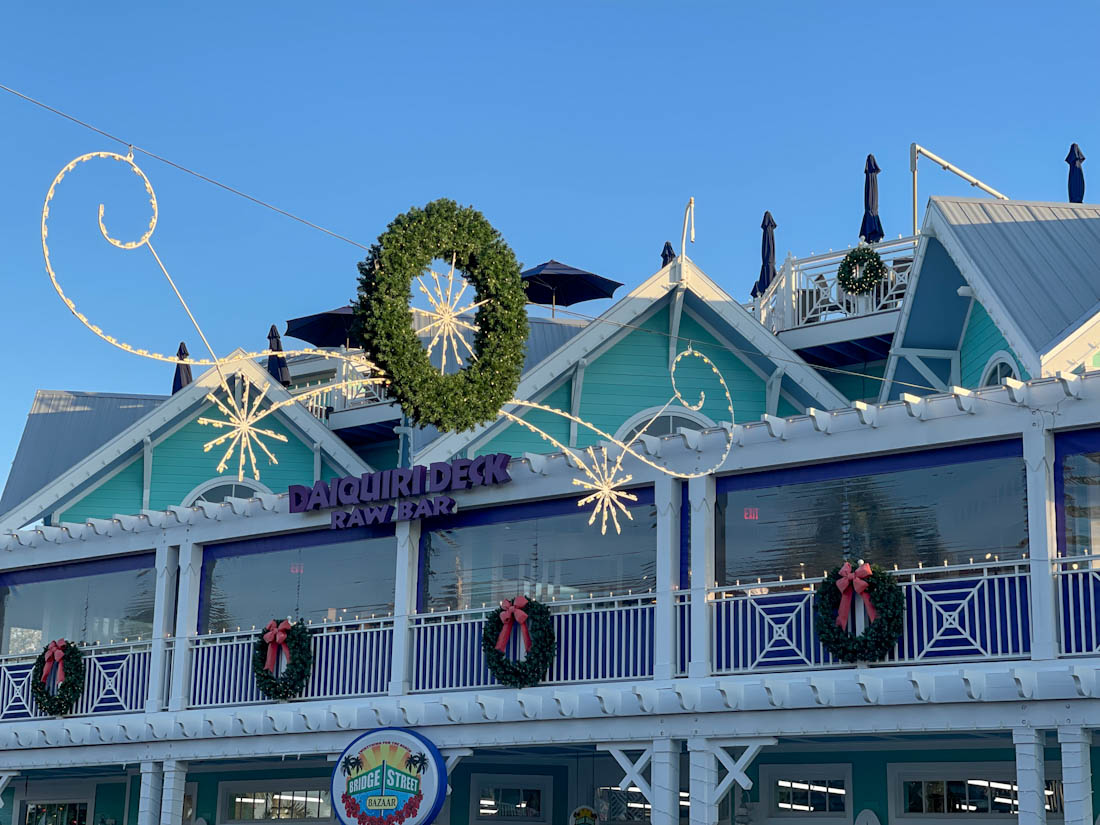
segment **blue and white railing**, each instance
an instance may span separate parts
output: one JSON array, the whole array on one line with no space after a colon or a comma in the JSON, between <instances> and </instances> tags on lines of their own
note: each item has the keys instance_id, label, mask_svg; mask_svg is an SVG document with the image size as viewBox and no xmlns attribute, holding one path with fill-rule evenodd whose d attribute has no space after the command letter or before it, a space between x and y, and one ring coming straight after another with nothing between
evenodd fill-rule
<instances>
[{"instance_id":1,"label":"blue and white railing","mask_svg":"<svg viewBox=\"0 0 1100 825\"><path fill-rule=\"evenodd\" d=\"M1094 655L1100 653L1100 555L1058 559L1054 564L1054 576L1056 585L1055 600L1059 616L1059 652L1063 655Z\"/></svg>"}]
</instances>

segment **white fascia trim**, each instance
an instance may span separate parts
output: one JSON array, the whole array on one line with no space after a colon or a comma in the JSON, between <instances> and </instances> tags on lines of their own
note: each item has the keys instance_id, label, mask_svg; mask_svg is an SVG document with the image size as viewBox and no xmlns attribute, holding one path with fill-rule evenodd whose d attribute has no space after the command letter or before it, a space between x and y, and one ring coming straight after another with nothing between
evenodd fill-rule
<instances>
[{"instance_id":1,"label":"white fascia trim","mask_svg":"<svg viewBox=\"0 0 1100 825\"><path fill-rule=\"evenodd\" d=\"M1090 356L1100 351L1100 312L1098 312L1071 333L1060 340L1039 356L1044 374L1053 374L1059 371L1071 371L1083 363L1087 370L1092 364L1086 363Z\"/></svg>"},{"instance_id":2,"label":"white fascia trim","mask_svg":"<svg viewBox=\"0 0 1100 825\"><path fill-rule=\"evenodd\" d=\"M926 212L910 272L910 276L898 323L886 361L886 366L878 398L880 404L885 403L889 398L898 360L901 356L898 350L902 349L913 302L911 297L916 294L929 237L934 238L935 234L928 220L928 208Z\"/></svg>"},{"instance_id":3,"label":"white fascia trim","mask_svg":"<svg viewBox=\"0 0 1100 825\"><path fill-rule=\"evenodd\" d=\"M945 248L967 283L972 289L975 297L983 306L1020 361L1033 377L1041 377L1042 367L1039 356L1030 345L1020 329L1002 304L995 290L977 265L963 249L954 236L952 228L943 217L934 201L930 199L926 215L926 224L933 228L935 236Z\"/></svg>"}]
</instances>

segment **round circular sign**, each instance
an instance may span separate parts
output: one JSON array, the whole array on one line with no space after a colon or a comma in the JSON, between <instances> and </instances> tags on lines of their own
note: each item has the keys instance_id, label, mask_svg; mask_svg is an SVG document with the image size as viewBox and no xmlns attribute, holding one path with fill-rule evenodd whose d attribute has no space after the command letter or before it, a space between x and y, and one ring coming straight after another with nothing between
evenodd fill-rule
<instances>
[{"instance_id":1,"label":"round circular sign","mask_svg":"<svg viewBox=\"0 0 1100 825\"><path fill-rule=\"evenodd\" d=\"M429 825L438 815L445 801L447 789L447 772L446 763L436 746L422 735L404 728L379 728L358 737L341 753L335 765L331 783L332 806L338 821L344 825Z\"/></svg>"}]
</instances>

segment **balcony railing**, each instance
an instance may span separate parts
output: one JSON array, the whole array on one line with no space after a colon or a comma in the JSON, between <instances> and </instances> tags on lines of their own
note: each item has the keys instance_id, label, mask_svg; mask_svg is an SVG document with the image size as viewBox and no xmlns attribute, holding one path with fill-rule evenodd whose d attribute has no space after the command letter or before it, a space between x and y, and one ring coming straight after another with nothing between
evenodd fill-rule
<instances>
[{"instance_id":1,"label":"balcony railing","mask_svg":"<svg viewBox=\"0 0 1100 825\"><path fill-rule=\"evenodd\" d=\"M292 386L291 393L298 396L301 403L317 418L325 421L331 413L382 404L391 404L392 400L380 384L367 381L374 375L370 370L354 366L343 360L321 359L320 363L333 365L328 377ZM333 387L320 389L329 385Z\"/></svg>"},{"instance_id":2,"label":"balcony railing","mask_svg":"<svg viewBox=\"0 0 1100 825\"><path fill-rule=\"evenodd\" d=\"M1060 642L1060 653L1064 655L1087 655L1100 653L1100 556L1084 556L1056 560L1054 564L1054 573L1056 585L1056 603L1059 614Z\"/></svg>"},{"instance_id":3,"label":"balcony railing","mask_svg":"<svg viewBox=\"0 0 1100 825\"><path fill-rule=\"evenodd\" d=\"M831 252L799 259L788 257L776 277L762 296L756 299L754 307L757 319L774 333L791 329L900 309L906 293L917 241L917 237L906 237L873 245L888 268L888 276L867 295L852 295L844 291L836 279L839 265L850 250Z\"/></svg>"}]
</instances>

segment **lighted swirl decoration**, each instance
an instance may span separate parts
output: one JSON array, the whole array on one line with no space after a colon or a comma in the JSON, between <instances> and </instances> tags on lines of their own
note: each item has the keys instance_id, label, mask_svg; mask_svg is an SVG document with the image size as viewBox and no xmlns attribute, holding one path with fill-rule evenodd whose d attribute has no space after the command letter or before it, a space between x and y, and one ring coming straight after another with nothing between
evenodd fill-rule
<instances>
[{"instance_id":1,"label":"lighted swirl decoration","mask_svg":"<svg viewBox=\"0 0 1100 825\"><path fill-rule=\"evenodd\" d=\"M158 224L159 207L150 179L134 161L133 156L101 151L80 155L62 168L50 185L42 208L41 233L44 262L53 288L71 313L93 334L125 353L166 363L214 367L219 379L219 388L205 397L222 417L199 416L197 423L224 431L203 445L204 453L225 447L215 471L221 475L235 460L238 481L247 473L257 480L261 479L256 453L264 455L270 464L279 464L271 442L287 442L287 437L260 423L278 409L337 390L387 383L387 377L366 355L341 353L315 348L276 351L268 349L250 352L232 358L218 359L189 306L150 241ZM104 223L105 205L99 204L98 225L103 238L117 248L127 251L147 247L209 352L210 358L179 358L129 344L109 334L91 321L64 292L51 260L48 238L49 209L61 181L78 166L93 159L107 159L126 164L141 180L149 199L151 214L147 228L136 241L123 241L112 236ZM727 432L726 446L719 460L706 469L688 474L672 470L636 450L634 444L645 431L644 427L625 443L595 425L565 411L533 401L512 398L508 405L552 413L584 427L620 450L612 462L605 449L572 449L539 427L508 410L500 410L501 416L528 429L571 458L583 475L572 482L587 492L578 502L579 506L594 505L589 525L600 519L604 534L610 519L617 532L621 532L619 513L633 519L625 502L638 500L635 494L621 488L632 480L631 474L622 474L622 463L628 455L650 468L676 478L687 479L707 475L723 465L733 444L732 435ZM313 355L342 361L353 367L354 378L315 386L284 400L266 403L270 382L260 387L241 375L241 401L231 389L222 367L232 362L262 358L271 355L286 357ZM690 410L700 410L706 400L703 391L695 404L686 400L677 386L676 372L683 358L698 358L710 368L723 389L731 423L735 413L728 386L713 361L690 347L676 356L669 371L674 395L646 424L647 428L675 402ZM437 307L428 315L439 316L442 311Z\"/></svg>"}]
</instances>

